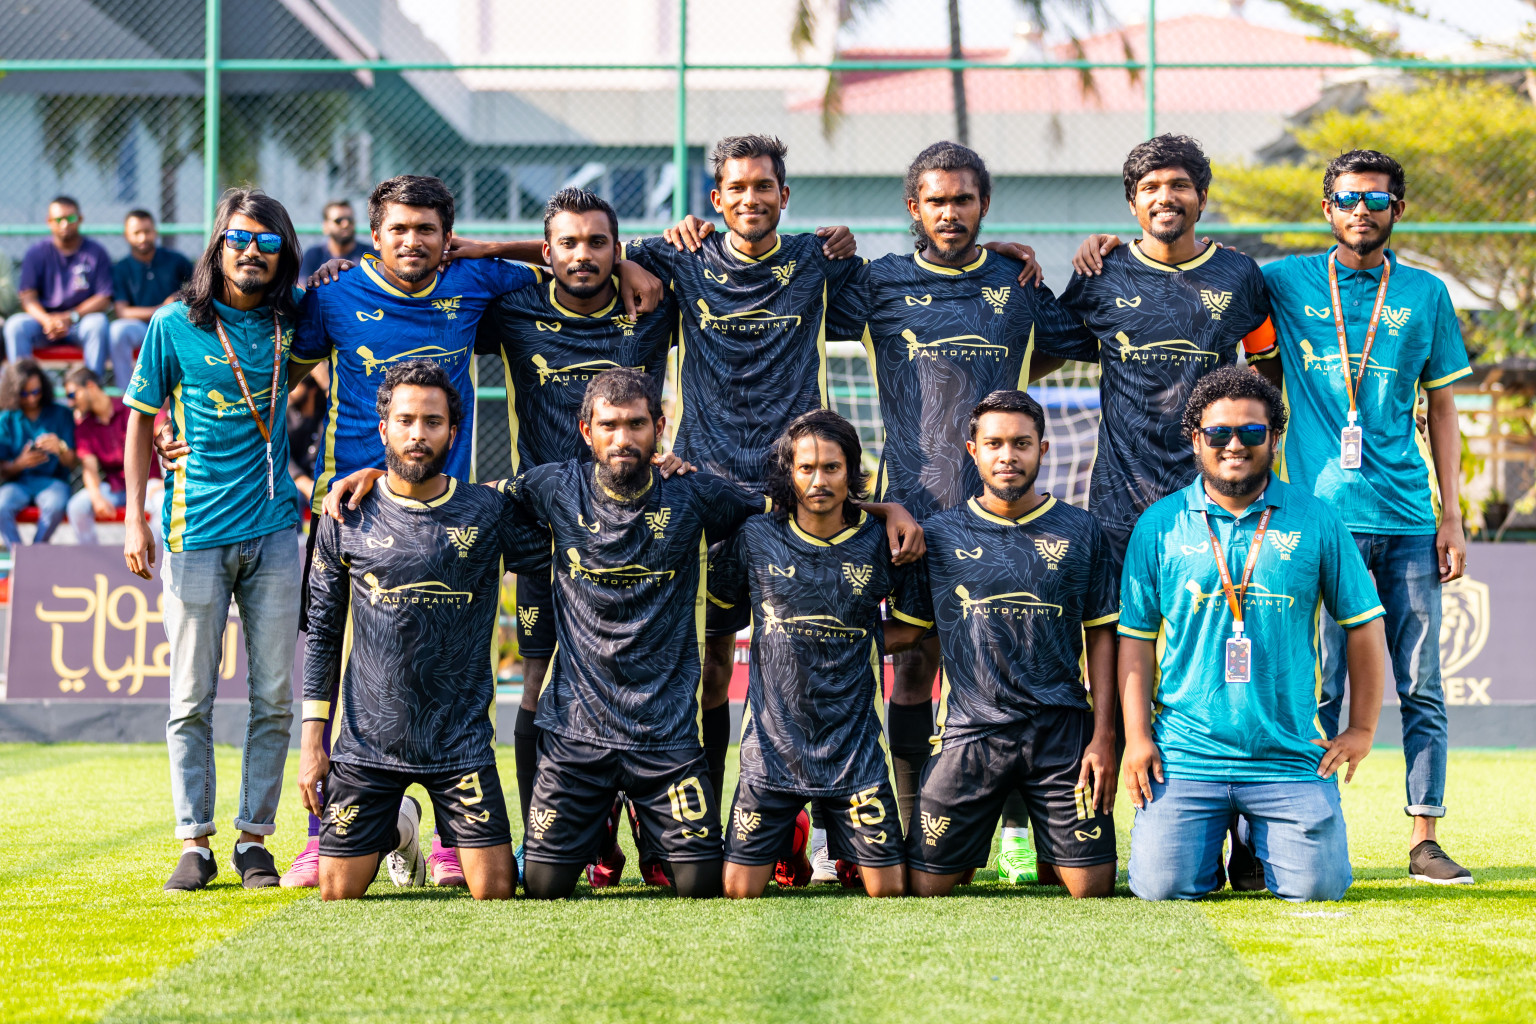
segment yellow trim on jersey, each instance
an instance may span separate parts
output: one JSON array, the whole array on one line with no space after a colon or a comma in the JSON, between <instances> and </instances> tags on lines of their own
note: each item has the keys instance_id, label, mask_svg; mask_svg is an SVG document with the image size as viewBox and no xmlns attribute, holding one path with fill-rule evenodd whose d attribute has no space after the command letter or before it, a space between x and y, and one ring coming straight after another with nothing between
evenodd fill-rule
<instances>
[{"instance_id":1,"label":"yellow trim on jersey","mask_svg":"<svg viewBox=\"0 0 1536 1024\"><path fill-rule=\"evenodd\" d=\"M432 293L441 278L441 272L434 272L432 282L423 290L412 293L408 293L392 285L381 276L371 265L377 259L365 256L361 264L361 268L375 284L387 293L400 298L411 299L420 299L425 298Z\"/></svg>"},{"instance_id":2,"label":"yellow trim on jersey","mask_svg":"<svg viewBox=\"0 0 1536 1024\"><path fill-rule=\"evenodd\" d=\"M187 464L193 456L190 454L176 461L174 466L171 511L165 543L168 551L179 553L183 550L187 511ZM178 436L186 438L186 416L182 396L182 384L178 383L172 390L171 410Z\"/></svg>"},{"instance_id":3,"label":"yellow trim on jersey","mask_svg":"<svg viewBox=\"0 0 1536 1024\"><path fill-rule=\"evenodd\" d=\"M1122 623L1118 624L1118 633L1123 636L1150 641L1157 641L1159 634L1157 631L1146 631L1133 628ZM1118 620L1118 614L1114 617Z\"/></svg>"},{"instance_id":4,"label":"yellow trim on jersey","mask_svg":"<svg viewBox=\"0 0 1536 1024\"><path fill-rule=\"evenodd\" d=\"M510 463L514 476L520 471L520 461L518 445L519 425L515 402L515 383L509 360L503 347L500 358L503 362L510 444Z\"/></svg>"},{"instance_id":5,"label":"yellow trim on jersey","mask_svg":"<svg viewBox=\"0 0 1536 1024\"><path fill-rule=\"evenodd\" d=\"M910 624L926 628L931 628L934 624L932 621L924 620L905 613L893 607L889 608L891 614L894 619Z\"/></svg>"},{"instance_id":6,"label":"yellow trim on jersey","mask_svg":"<svg viewBox=\"0 0 1536 1024\"><path fill-rule=\"evenodd\" d=\"M752 708L749 698L744 701L743 715L739 743L745 739L751 720Z\"/></svg>"},{"instance_id":7,"label":"yellow trim on jersey","mask_svg":"<svg viewBox=\"0 0 1536 1024\"><path fill-rule=\"evenodd\" d=\"M470 422L470 463L468 477L468 483L477 483L478 424L477 401L472 397L465 411L468 415ZM468 369L471 380L471 396L478 394L478 361L471 350Z\"/></svg>"},{"instance_id":8,"label":"yellow trim on jersey","mask_svg":"<svg viewBox=\"0 0 1536 1024\"><path fill-rule=\"evenodd\" d=\"M124 395L121 399L124 403L134 409L152 417L158 415L159 409L151 407L145 403Z\"/></svg>"},{"instance_id":9,"label":"yellow trim on jersey","mask_svg":"<svg viewBox=\"0 0 1536 1024\"><path fill-rule=\"evenodd\" d=\"M723 609L731 609L735 607L734 603L725 602L716 597L706 589L706 599L711 603Z\"/></svg>"},{"instance_id":10,"label":"yellow trim on jersey","mask_svg":"<svg viewBox=\"0 0 1536 1024\"><path fill-rule=\"evenodd\" d=\"M1429 381L1423 382L1421 386L1427 390L1438 389L1472 374L1472 368L1468 366L1449 375Z\"/></svg>"},{"instance_id":11,"label":"yellow trim on jersey","mask_svg":"<svg viewBox=\"0 0 1536 1024\"><path fill-rule=\"evenodd\" d=\"M391 490L386 481L380 481L379 490L386 497L400 505L409 508L425 509L439 507L451 499L456 490L457 482L456 478L448 477L448 485L444 493L428 502L423 502L419 500L399 495Z\"/></svg>"},{"instance_id":12,"label":"yellow trim on jersey","mask_svg":"<svg viewBox=\"0 0 1536 1024\"><path fill-rule=\"evenodd\" d=\"M1033 510L1016 520L997 515L986 510L975 497L968 499L968 507L974 514L987 521L1009 526L1018 526L1026 524L1042 515L1057 503L1053 495L1047 495L1044 501Z\"/></svg>"},{"instance_id":13,"label":"yellow trim on jersey","mask_svg":"<svg viewBox=\"0 0 1536 1024\"><path fill-rule=\"evenodd\" d=\"M353 604L349 578L349 598L344 633L341 658L337 678L337 699L333 719L338 722L343 719L343 711L346 701L346 684L347 672L353 647L354 635ZM333 749L338 738L339 730L332 728L329 749Z\"/></svg>"},{"instance_id":14,"label":"yellow trim on jersey","mask_svg":"<svg viewBox=\"0 0 1536 1024\"><path fill-rule=\"evenodd\" d=\"M828 385L827 324L828 311L827 306L828 299L827 286L824 281L822 291L822 300L817 339L818 367L818 383L820 406L824 409L830 408Z\"/></svg>"},{"instance_id":15,"label":"yellow trim on jersey","mask_svg":"<svg viewBox=\"0 0 1536 1024\"><path fill-rule=\"evenodd\" d=\"M886 737L887 730L884 714L885 699L883 665L879 646L872 634L869 641L869 655L874 685L873 704L878 724L877 739L886 763L886 781L890 781L894 774L892 756Z\"/></svg>"},{"instance_id":16,"label":"yellow trim on jersey","mask_svg":"<svg viewBox=\"0 0 1536 1024\"><path fill-rule=\"evenodd\" d=\"M603 485L597 475L597 464L593 463L593 480L604 493L612 500L623 503L633 503L648 494L654 484L655 478L654 471L648 476L646 486L636 494L631 496L620 495Z\"/></svg>"},{"instance_id":17,"label":"yellow trim on jersey","mask_svg":"<svg viewBox=\"0 0 1536 1024\"><path fill-rule=\"evenodd\" d=\"M1208 244L1204 252L1190 260L1179 264L1168 264L1148 256L1140 250L1139 240L1133 240L1130 244L1131 253L1145 265L1171 273L1176 273L1197 268L1210 259L1218 249L1217 245L1213 243Z\"/></svg>"},{"instance_id":18,"label":"yellow trim on jersey","mask_svg":"<svg viewBox=\"0 0 1536 1024\"><path fill-rule=\"evenodd\" d=\"M491 746L494 751L496 743L497 700L496 689L496 682L499 668L497 631L492 629L488 649L488 655L493 684L487 713L491 727L490 736ZM499 559L498 582L502 579L507 571L504 559Z\"/></svg>"},{"instance_id":19,"label":"yellow trim on jersey","mask_svg":"<svg viewBox=\"0 0 1536 1024\"><path fill-rule=\"evenodd\" d=\"M924 259L920 253L914 253L913 258L917 266L925 270L935 273L952 276L957 276L978 269L985 263L989 251L983 248L979 250L980 255L974 262L959 268L950 267L932 263Z\"/></svg>"},{"instance_id":20,"label":"yellow trim on jersey","mask_svg":"<svg viewBox=\"0 0 1536 1024\"><path fill-rule=\"evenodd\" d=\"M1353 625L1357 625L1377 617L1384 615L1384 606L1378 605L1365 612L1349 618L1341 620L1336 620L1338 625L1346 628Z\"/></svg>"},{"instance_id":21,"label":"yellow trim on jersey","mask_svg":"<svg viewBox=\"0 0 1536 1024\"><path fill-rule=\"evenodd\" d=\"M701 532L698 550L699 563L698 572L698 584L695 599L695 632L699 663L699 678L695 692L696 722L700 744L704 741L702 697L703 699L706 658L706 622L708 558L708 539Z\"/></svg>"},{"instance_id":22,"label":"yellow trim on jersey","mask_svg":"<svg viewBox=\"0 0 1536 1024\"><path fill-rule=\"evenodd\" d=\"M803 530L798 524L794 516L790 516L788 521L793 533L802 540L815 546L830 547L842 543L854 535L867 520L869 514L861 510L858 519L855 524L847 527L832 537L825 539L816 537Z\"/></svg>"},{"instance_id":23,"label":"yellow trim on jersey","mask_svg":"<svg viewBox=\"0 0 1536 1024\"><path fill-rule=\"evenodd\" d=\"M750 256L739 251L731 241L729 232L725 239L725 249L740 261L748 263L759 263L767 260L777 253L782 245L782 236L776 234L775 244L769 251L758 257Z\"/></svg>"},{"instance_id":24,"label":"yellow trim on jersey","mask_svg":"<svg viewBox=\"0 0 1536 1024\"><path fill-rule=\"evenodd\" d=\"M948 704L951 688L946 669L941 666L941 689L935 721L935 729L933 734L930 738L931 754L936 755L942 751L943 739L948 713Z\"/></svg>"},{"instance_id":25,"label":"yellow trim on jersey","mask_svg":"<svg viewBox=\"0 0 1536 1024\"><path fill-rule=\"evenodd\" d=\"M1116 612L1095 619L1082 621L1082 628L1092 628L1118 622L1120 613Z\"/></svg>"},{"instance_id":26,"label":"yellow trim on jersey","mask_svg":"<svg viewBox=\"0 0 1536 1024\"><path fill-rule=\"evenodd\" d=\"M1283 482L1289 483L1288 468L1286 456L1288 433L1282 432L1276 444L1276 453L1274 457L1274 470L1277 478ZM1287 414L1287 423L1293 422L1293 412L1288 393L1288 384L1289 376L1282 377L1281 389L1282 404Z\"/></svg>"},{"instance_id":27,"label":"yellow trim on jersey","mask_svg":"<svg viewBox=\"0 0 1536 1024\"><path fill-rule=\"evenodd\" d=\"M339 362L338 351L332 346L329 361L331 367L328 421L325 430L322 462L324 469L314 483L311 509L312 513L322 513L323 501L335 476L336 470L335 448L340 409L344 400L342 394L342 375L335 372Z\"/></svg>"},{"instance_id":28,"label":"yellow trim on jersey","mask_svg":"<svg viewBox=\"0 0 1536 1024\"><path fill-rule=\"evenodd\" d=\"M302 703L302 717L306 720L312 720L317 719L326 720L330 718L331 702L327 701L305 699Z\"/></svg>"},{"instance_id":29,"label":"yellow trim on jersey","mask_svg":"<svg viewBox=\"0 0 1536 1024\"><path fill-rule=\"evenodd\" d=\"M1022 361L1016 390L1025 391L1030 381L1030 372L1035 344L1035 325L1032 321L1030 331Z\"/></svg>"},{"instance_id":30,"label":"yellow trim on jersey","mask_svg":"<svg viewBox=\"0 0 1536 1024\"><path fill-rule=\"evenodd\" d=\"M584 314L568 310L556 300L556 281L550 280L548 290L548 300L550 305L563 316L574 318L591 319L602 318L612 311L619 299L618 287L619 283L615 274L611 279L615 287L614 296L607 305L600 310L592 314Z\"/></svg>"}]
</instances>

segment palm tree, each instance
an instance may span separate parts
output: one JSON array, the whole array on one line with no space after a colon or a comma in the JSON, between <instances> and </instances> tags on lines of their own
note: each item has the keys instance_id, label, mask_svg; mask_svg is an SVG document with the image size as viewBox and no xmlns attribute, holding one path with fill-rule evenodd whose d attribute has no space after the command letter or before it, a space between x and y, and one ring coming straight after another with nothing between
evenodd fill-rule
<instances>
[{"instance_id":1,"label":"palm tree","mask_svg":"<svg viewBox=\"0 0 1536 1024\"><path fill-rule=\"evenodd\" d=\"M1085 56L1076 27L1079 22L1091 31L1098 22L1113 20L1106 0L1018 0L1023 12L1040 33L1055 29L1065 30L1078 60ZM799 54L814 44L818 21L815 0L797 0L790 41ZM954 68L951 77L956 142L969 145L969 121L964 72ZM841 117L841 73L829 72L823 100L823 132L830 139ZM882 6L885 0L837 0L837 30L841 29L864 13ZM950 60L963 60L959 0L947 0ZM1084 90L1092 88L1091 73L1084 73L1083 79ZM1126 60L1133 59L1128 41L1124 40Z\"/></svg>"}]
</instances>

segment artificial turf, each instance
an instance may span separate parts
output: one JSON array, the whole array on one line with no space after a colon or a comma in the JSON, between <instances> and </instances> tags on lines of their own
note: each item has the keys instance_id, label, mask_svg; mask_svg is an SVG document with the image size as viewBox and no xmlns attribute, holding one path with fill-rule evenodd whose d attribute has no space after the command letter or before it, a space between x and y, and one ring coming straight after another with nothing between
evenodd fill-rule
<instances>
[{"instance_id":1,"label":"artificial turf","mask_svg":"<svg viewBox=\"0 0 1536 1024\"><path fill-rule=\"evenodd\" d=\"M164 747L104 745L0 746L0 1021L573 1021L777 1022L1168 1021L1536 1021L1536 804L1536 751L1452 751L1444 842L1479 878L1476 887L1434 887L1407 882L1401 754L1378 748L1343 792L1357 881L1343 903L1296 906L1262 895L1222 895L1199 904L1151 905L1127 896L1076 904L1056 889L977 883L946 900L877 901L831 888L776 893L754 903L687 903L637 883L632 847L624 885L561 904L476 904L461 891L396 890L384 879L363 902L325 905L305 891L240 889L228 864L238 753L220 747L219 878L208 892L174 895L159 890L175 861ZM303 818L289 785L273 846L282 865L303 845ZM1122 861L1128 849L1129 809L1122 799L1118 812Z\"/></svg>"}]
</instances>

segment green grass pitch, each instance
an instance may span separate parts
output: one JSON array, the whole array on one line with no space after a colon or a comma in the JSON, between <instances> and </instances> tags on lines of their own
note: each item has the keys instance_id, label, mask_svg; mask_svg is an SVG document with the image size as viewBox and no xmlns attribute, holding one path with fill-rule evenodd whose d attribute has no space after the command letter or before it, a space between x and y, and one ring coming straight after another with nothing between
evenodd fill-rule
<instances>
[{"instance_id":1,"label":"green grass pitch","mask_svg":"<svg viewBox=\"0 0 1536 1024\"><path fill-rule=\"evenodd\" d=\"M1343 792L1357 882L1340 904L1294 906L1263 895L1223 895L1197 904L1149 905L1128 896L1076 904L1054 888L1014 889L983 880L945 901L876 901L830 888L777 893L752 903L686 903L638 884L632 850L625 885L558 905L477 905L461 891L396 890L384 878L363 902L324 906L309 891L242 891L228 866L239 755L220 747L219 878L208 892L172 896L159 889L174 863L166 753L160 746L0 746L0 1021L353 1021L788 1022L915 1024L923 1022L1217 1022L1536 1021L1536 751L1452 751L1443 841L1479 878L1476 887L1437 888L1407 881L1401 754L1379 748ZM284 866L303 843L303 816L291 787L293 760L273 848ZM1128 850L1130 809L1121 798L1121 864ZM514 778L508 748L503 779Z\"/></svg>"}]
</instances>

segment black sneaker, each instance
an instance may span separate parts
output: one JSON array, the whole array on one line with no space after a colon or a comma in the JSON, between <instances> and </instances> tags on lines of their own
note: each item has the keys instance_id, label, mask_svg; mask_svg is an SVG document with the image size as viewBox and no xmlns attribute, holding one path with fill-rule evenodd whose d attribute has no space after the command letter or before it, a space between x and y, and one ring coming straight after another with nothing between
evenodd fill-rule
<instances>
[{"instance_id":1,"label":"black sneaker","mask_svg":"<svg viewBox=\"0 0 1536 1024\"><path fill-rule=\"evenodd\" d=\"M205 888L217 875L217 868L211 852L206 856L193 850L186 850L180 857L175 870L163 888L167 891L193 891Z\"/></svg>"},{"instance_id":2,"label":"black sneaker","mask_svg":"<svg viewBox=\"0 0 1536 1024\"><path fill-rule=\"evenodd\" d=\"M1447 885L1454 884L1471 885L1475 881L1471 873L1451 859L1434 840L1425 840L1413 847L1410 853L1409 876L1416 881Z\"/></svg>"},{"instance_id":3,"label":"black sneaker","mask_svg":"<svg viewBox=\"0 0 1536 1024\"><path fill-rule=\"evenodd\" d=\"M1236 830L1234 828L1231 832L1231 846L1227 867L1227 871L1231 886L1234 891L1256 892L1263 891L1267 888L1263 869L1250 848L1239 840Z\"/></svg>"},{"instance_id":4,"label":"black sneaker","mask_svg":"<svg viewBox=\"0 0 1536 1024\"><path fill-rule=\"evenodd\" d=\"M258 844L249 847L243 854L237 848L232 857L232 866L241 877L243 886L251 889L279 885L280 877L271 854L264 845Z\"/></svg>"}]
</instances>

